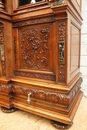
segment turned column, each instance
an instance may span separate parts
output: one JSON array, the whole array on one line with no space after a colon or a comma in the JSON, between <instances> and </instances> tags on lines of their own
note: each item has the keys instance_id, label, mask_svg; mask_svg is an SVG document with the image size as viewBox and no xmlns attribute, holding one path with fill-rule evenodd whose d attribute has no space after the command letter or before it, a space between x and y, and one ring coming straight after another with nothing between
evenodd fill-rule
<instances>
[{"instance_id":1,"label":"turned column","mask_svg":"<svg viewBox=\"0 0 87 130\"><path fill-rule=\"evenodd\" d=\"M5 9L4 2L3 4L2 0L0 0L0 10L4 10Z\"/></svg>"}]
</instances>

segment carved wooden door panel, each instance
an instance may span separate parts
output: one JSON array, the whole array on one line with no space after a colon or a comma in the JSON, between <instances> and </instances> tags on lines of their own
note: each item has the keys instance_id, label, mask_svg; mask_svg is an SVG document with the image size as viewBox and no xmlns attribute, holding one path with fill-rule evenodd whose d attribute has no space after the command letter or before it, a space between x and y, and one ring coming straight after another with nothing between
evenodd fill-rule
<instances>
[{"instance_id":1,"label":"carved wooden door panel","mask_svg":"<svg viewBox=\"0 0 87 130\"><path fill-rule=\"evenodd\" d=\"M55 80L55 76L54 71L55 73L54 66L55 63L52 62L54 61L53 57L55 50L53 50L55 45L54 44L56 43L52 43L52 35L53 24L51 23L49 24L26 26L18 28L15 32L15 28L14 31L15 33L13 34L17 37L14 37L14 43L15 61L15 75L20 76L24 76L32 78L38 78L51 80ZM18 41L16 41L16 40L18 36Z\"/></svg>"}]
</instances>

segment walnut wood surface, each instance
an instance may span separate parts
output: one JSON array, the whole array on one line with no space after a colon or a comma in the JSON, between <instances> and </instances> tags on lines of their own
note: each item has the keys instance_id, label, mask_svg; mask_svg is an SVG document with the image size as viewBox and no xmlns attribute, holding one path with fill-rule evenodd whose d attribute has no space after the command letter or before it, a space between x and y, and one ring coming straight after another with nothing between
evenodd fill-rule
<instances>
[{"instance_id":1,"label":"walnut wood surface","mask_svg":"<svg viewBox=\"0 0 87 130\"><path fill-rule=\"evenodd\" d=\"M82 96L82 91L81 93L80 88L82 81L80 70L80 59L81 27L82 23L81 10L81 1L79 0L71 1L73 0L46 1L42 1L31 4L27 4L23 6L18 6L18 0L5 0L7 1L2 1L5 6L4 11L0 10L0 105L8 109L17 108L39 115L61 123L70 125L72 122Z\"/></svg>"}]
</instances>

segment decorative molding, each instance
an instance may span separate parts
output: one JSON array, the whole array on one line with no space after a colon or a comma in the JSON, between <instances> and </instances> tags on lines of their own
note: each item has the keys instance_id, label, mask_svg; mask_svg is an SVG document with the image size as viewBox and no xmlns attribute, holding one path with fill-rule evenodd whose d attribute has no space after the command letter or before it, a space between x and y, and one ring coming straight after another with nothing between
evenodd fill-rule
<instances>
[{"instance_id":1,"label":"decorative molding","mask_svg":"<svg viewBox=\"0 0 87 130\"><path fill-rule=\"evenodd\" d=\"M66 21L60 21L58 24L58 35L59 49L59 64L58 71L59 77L58 82L63 83L67 82L66 81L66 79L64 78L66 78L65 74L66 72L65 59L65 49L66 35Z\"/></svg>"},{"instance_id":2,"label":"decorative molding","mask_svg":"<svg viewBox=\"0 0 87 130\"><path fill-rule=\"evenodd\" d=\"M11 84L6 85L4 84L0 84L0 92L1 92L5 93L10 94L12 89L11 88Z\"/></svg>"},{"instance_id":3,"label":"decorative molding","mask_svg":"<svg viewBox=\"0 0 87 130\"><path fill-rule=\"evenodd\" d=\"M17 49L16 41L16 37L14 37L14 59L16 64L17 58L17 50L16 47Z\"/></svg>"},{"instance_id":4,"label":"decorative molding","mask_svg":"<svg viewBox=\"0 0 87 130\"><path fill-rule=\"evenodd\" d=\"M52 74L40 73L35 72L31 72L17 71L15 69L14 74L16 76L22 76L32 78L37 78L46 80L50 80L55 81L56 80L56 76Z\"/></svg>"},{"instance_id":5,"label":"decorative molding","mask_svg":"<svg viewBox=\"0 0 87 130\"><path fill-rule=\"evenodd\" d=\"M24 31L21 31L20 45L21 51L20 49L21 61L20 68L25 69L23 68L27 69L25 68L32 69L49 69L48 62L48 48L49 50L48 46L49 32L49 28L41 28L43 29L39 28L41 29L37 28L31 28L33 29L28 28Z\"/></svg>"},{"instance_id":6,"label":"decorative molding","mask_svg":"<svg viewBox=\"0 0 87 130\"><path fill-rule=\"evenodd\" d=\"M65 94L60 94L60 93L56 91L57 92L52 91L54 92L50 91L48 91L39 89L31 88L28 87L28 88L24 86L20 86L12 84L12 90L14 94L19 95L28 96L28 93L31 93L31 101L32 103L32 98L35 98L36 99L45 101L54 103L59 104L65 105L69 105L69 104L76 94L80 88L81 82L82 82L82 78L80 78L76 83L72 89L67 95Z\"/></svg>"},{"instance_id":7,"label":"decorative molding","mask_svg":"<svg viewBox=\"0 0 87 130\"><path fill-rule=\"evenodd\" d=\"M54 22L55 21L55 17L51 16L53 17L48 17L36 19L33 19L24 21L13 23L13 28L24 26L30 25L43 23Z\"/></svg>"},{"instance_id":8,"label":"decorative molding","mask_svg":"<svg viewBox=\"0 0 87 130\"><path fill-rule=\"evenodd\" d=\"M54 6L61 5L65 3L65 0L58 0L54 2L53 5Z\"/></svg>"}]
</instances>

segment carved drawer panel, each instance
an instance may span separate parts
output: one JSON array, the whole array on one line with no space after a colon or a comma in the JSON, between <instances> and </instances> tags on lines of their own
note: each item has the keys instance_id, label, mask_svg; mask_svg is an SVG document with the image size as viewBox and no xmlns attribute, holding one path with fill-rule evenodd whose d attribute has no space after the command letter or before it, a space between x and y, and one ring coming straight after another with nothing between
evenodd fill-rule
<instances>
[{"instance_id":1,"label":"carved drawer panel","mask_svg":"<svg viewBox=\"0 0 87 130\"><path fill-rule=\"evenodd\" d=\"M15 84L17 85L12 84L12 92L16 95L14 96L19 96L20 98L20 94L22 96L28 97L28 93L30 97L29 98L37 100L48 102L56 104L60 104L65 106L69 105L69 104L77 92L79 91L81 82L82 82L82 78L80 78L74 86L72 90L68 93L67 94L63 94L57 91L54 91L50 90L52 91L40 89L39 87L33 88L35 87L29 87L29 84L28 87L22 84L23 85Z\"/></svg>"}]
</instances>

